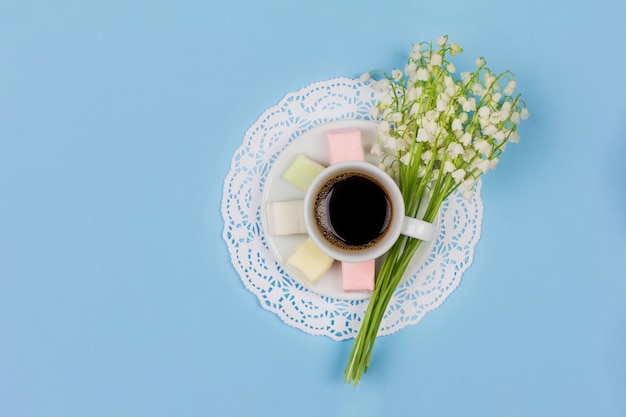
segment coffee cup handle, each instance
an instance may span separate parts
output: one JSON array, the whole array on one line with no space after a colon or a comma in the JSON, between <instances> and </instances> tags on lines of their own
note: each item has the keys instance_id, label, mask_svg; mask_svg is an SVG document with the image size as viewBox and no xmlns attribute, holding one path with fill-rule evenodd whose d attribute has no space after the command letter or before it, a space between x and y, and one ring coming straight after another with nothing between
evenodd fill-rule
<instances>
[{"instance_id":1,"label":"coffee cup handle","mask_svg":"<svg viewBox=\"0 0 626 417\"><path fill-rule=\"evenodd\" d=\"M434 224L406 216L405 215L404 220L402 225L401 234L417 239L427 242L430 242L434 240L436 233L436 229Z\"/></svg>"}]
</instances>

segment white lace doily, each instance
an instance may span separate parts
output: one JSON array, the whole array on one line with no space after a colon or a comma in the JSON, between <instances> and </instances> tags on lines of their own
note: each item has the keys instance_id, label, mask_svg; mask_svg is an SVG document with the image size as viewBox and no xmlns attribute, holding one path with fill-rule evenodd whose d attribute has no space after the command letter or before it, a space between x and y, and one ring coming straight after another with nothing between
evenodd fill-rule
<instances>
[{"instance_id":1,"label":"white lace doily","mask_svg":"<svg viewBox=\"0 0 626 417\"><path fill-rule=\"evenodd\" d=\"M309 85L297 92L288 94L275 106L265 111L246 133L243 143L233 156L230 170L225 179L222 204L224 224L223 236L228 247L233 265L247 289L257 296L262 307L278 315L285 323L314 335L324 335L336 340L352 339L357 334L368 300L343 300L319 295L292 279L275 259L266 242L261 225L261 208L262 194L267 176L273 163L284 148L303 133L318 125L341 119L370 119L369 110L378 100L379 95L368 85L357 80L339 78ZM417 322L428 312L440 306L459 284L462 274L472 263L474 248L480 236L483 209L478 182L473 201L467 202L458 193L452 196L443 204L438 236L427 259L417 272L398 287L390 303L378 335L388 335Z\"/></svg>"}]
</instances>

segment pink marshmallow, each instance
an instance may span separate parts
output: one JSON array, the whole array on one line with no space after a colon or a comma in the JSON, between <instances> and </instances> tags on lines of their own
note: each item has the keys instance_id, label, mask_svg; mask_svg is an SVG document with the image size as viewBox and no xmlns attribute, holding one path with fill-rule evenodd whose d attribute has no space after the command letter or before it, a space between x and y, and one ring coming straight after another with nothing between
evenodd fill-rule
<instances>
[{"instance_id":1,"label":"pink marshmallow","mask_svg":"<svg viewBox=\"0 0 626 417\"><path fill-rule=\"evenodd\" d=\"M347 292L359 291L372 292L374 288L375 278L375 260L374 260L357 263L341 262L343 282L343 290Z\"/></svg>"},{"instance_id":2,"label":"pink marshmallow","mask_svg":"<svg viewBox=\"0 0 626 417\"><path fill-rule=\"evenodd\" d=\"M350 127L348 128L336 129L327 131L326 135L328 143L329 157L330 164L345 161L364 161L364 152L361 137L361 133L359 129L355 127Z\"/></svg>"}]
</instances>

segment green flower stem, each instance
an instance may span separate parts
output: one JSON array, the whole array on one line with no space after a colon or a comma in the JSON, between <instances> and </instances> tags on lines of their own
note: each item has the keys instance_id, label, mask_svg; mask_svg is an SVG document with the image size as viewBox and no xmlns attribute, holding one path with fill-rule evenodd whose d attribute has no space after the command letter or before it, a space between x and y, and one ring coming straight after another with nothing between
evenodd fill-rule
<instances>
[{"instance_id":1,"label":"green flower stem","mask_svg":"<svg viewBox=\"0 0 626 417\"><path fill-rule=\"evenodd\" d=\"M373 349L381 323L384 317L387 307L409 264L422 241L417 239L401 237L389 251L384 261L380 272L360 329L355 340L345 372L344 377L345 382L357 385L363 373L367 372L370 362ZM439 197L431 199L423 220L430 222L435 221L444 198Z\"/></svg>"}]
</instances>

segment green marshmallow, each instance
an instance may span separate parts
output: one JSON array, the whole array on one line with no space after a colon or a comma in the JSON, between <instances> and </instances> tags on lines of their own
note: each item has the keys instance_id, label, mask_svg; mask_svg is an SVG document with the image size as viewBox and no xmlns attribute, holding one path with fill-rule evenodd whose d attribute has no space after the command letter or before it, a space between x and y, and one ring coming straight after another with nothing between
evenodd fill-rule
<instances>
[{"instance_id":1,"label":"green marshmallow","mask_svg":"<svg viewBox=\"0 0 626 417\"><path fill-rule=\"evenodd\" d=\"M317 162L309 158L303 154L300 154L295 157L293 161L286 170L283 175L283 178L304 192L306 192L313 179L326 168Z\"/></svg>"}]
</instances>

